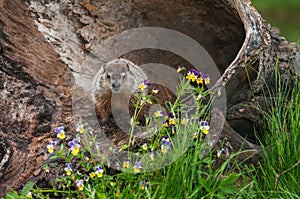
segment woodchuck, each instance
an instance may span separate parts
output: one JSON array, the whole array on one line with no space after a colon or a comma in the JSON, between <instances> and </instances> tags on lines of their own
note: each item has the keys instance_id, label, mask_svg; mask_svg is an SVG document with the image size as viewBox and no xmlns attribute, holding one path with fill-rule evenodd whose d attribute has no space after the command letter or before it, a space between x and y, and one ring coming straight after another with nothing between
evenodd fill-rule
<instances>
[{"instance_id":1,"label":"woodchuck","mask_svg":"<svg viewBox=\"0 0 300 199\"><path fill-rule=\"evenodd\" d=\"M147 77L143 70L132 62L128 60L119 58L120 59L115 59L107 63L103 64L101 68L94 78L93 83L93 98L95 106L97 116L101 121L103 123L107 121L112 113L112 106L116 110L121 110L122 113L129 113L129 104L131 96L137 91L138 87Z\"/></svg>"}]
</instances>

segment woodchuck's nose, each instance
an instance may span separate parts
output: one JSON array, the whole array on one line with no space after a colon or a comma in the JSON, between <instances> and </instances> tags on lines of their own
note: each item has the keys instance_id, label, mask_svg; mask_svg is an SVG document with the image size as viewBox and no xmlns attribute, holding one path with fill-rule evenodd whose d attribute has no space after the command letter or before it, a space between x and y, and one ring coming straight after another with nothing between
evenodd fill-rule
<instances>
[{"instance_id":1,"label":"woodchuck's nose","mask_svg":"<svg viewBox=\"0 0 300 199\"><path fill-rule=\"evenodd\" d=\"M120 83L116 82L112 83L112 89L115 91L119 91L121 87Z\"/></svg>"}]
</instances>

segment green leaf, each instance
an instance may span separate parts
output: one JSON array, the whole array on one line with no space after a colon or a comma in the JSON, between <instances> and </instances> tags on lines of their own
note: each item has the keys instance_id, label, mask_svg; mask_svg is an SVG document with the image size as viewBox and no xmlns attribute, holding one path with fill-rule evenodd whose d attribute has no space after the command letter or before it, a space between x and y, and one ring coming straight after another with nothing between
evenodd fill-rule
<instances>
[{"instance_id":1,"label":"green leaf","mask_svg":"<svg viewBox=\"0 0 300 199\"><path fill-rule=\"evenodd\" d=\"M234 173L232 173L228 176L225 178L223 178L220 184L220 187L225 187L227 185L232 184L236 182L239 176L239 174L232 172Z\"/></svg>"},{"instance_id":2,"label":"green leaf","mask_svg":"<svg viewBox=\"0 0 300 199\"><path fill-rule=\"evenodd\" d=\"M221 192L229 194L233 194L237 193L239 189L237 187L233 186L226 186L228 187L224 187L220 189Z\"/></svg>"},{"instance_id":3,"label":"green leaf","mask_svg":"<svg viewBox=\"0 0 300 199\"><path fill-rule=\"evenodd\" d=\"M17 192L15 191L11 191L13 192L9 192L6 197L6 199L15 199L20 198Z\"/></svg>"},{"instance_id":4,"label":"green leaf","mask_svg":"<svg viewBox=\"0 0 300 199\"><path fill-rule=\"evenodd\" d=\"M22 196L26 196L27 193L33 188L34 184L33 182L28 182L24 187L22 190L20 195Z\"/></svg>"},{"instance_id":5,"label":"green leaf","mask_svg":"<svg viewBox=\"0 0 300 199\"><path fill-rule=\"evenodd\" d=\"M105 194L103 193L96 193L97 199L106 199L107 198Z\"/></svg>"},{"instance_id":6,"label":"green leaf","mask_svg":"<svg viewBox=\"0 0 300 199\"><path fill-rule=\"evenodd\" d=\"M209 182L202 178L200 178L199 181L202 186L209 192L211 192L211 188Z\"/></svg>"}]
</instances>

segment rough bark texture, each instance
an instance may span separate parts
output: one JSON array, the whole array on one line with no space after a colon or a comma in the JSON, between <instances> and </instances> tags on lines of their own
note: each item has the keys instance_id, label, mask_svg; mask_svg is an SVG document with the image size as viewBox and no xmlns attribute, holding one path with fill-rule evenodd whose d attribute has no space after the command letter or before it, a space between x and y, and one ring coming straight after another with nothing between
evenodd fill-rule
<instances>
[{"instance_id":1,"label":"rough bark texture","mask_svg":"<svg viewBox=\"0 0 300 199\"><path fill-rule=\"evenodd\" d=\"M42 165L47 158L46 143L54 136L52 132L53 127L63 124L70 130L74 128L72 124L74 117L72 110L72 97L80 95L82 91L80 87L73 88L75 79L82 75L88 79L92 78L94 69L99 64L112 58L110 54L103 60L99 59L95 49L100 42L123 31L141 27L163 27L179 31L189 36L201 44L208 52L216 64L222 76L212 81L213 85L212 90L220 88L226 92L227 106L227 115L217 112L212 119L212 123L225 119L225 124L220 137L213 142L221 142L225 137L231 144L231 149L235 151L242 147L246 149L259 149L243 138L246 137L253 142L253 126L257 127L261 126L258 117L264 108L261 98L266 92L271 97L275 90L274 71L277 58L279 62L279 70L283 79L293 80L293 69L290 65L290 58L296 50L295 44L290 44L282 37L278 36L262 18L252 6L249 0L226 0L204 1L177 0L175 1L155 0L108 1L104 0L92 1L71 0L67 1L28 0L24 2L20 0L0 0L0 87L1 93L0 106L1 110L0 125L0 195L5 193L9 190L18 188L31 178L35 180L43 178ZM178 55L160 50L144 49L122 55L139 65L146 63L157 63L169 65L175 67L184 63L189 69L193 66ZM118 146L127 139L127 135L115 126L103 126L101 130ZM220 134L212 125L211 136ZM83 104L89 101L78 101ZM85 117L89 117L88 110Z\"/></svg>"}]
</instances>

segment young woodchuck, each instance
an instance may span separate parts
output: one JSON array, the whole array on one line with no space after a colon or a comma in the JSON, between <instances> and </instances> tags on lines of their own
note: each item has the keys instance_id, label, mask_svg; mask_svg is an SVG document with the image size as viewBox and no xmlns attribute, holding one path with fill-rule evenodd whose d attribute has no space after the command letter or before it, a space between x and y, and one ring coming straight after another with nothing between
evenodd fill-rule
<instances>
[{"instance_id":1,"label":"young woodchuck","mask_svg":"<svg viewBox=\"0 0 300 199\"><path fill-rule=\"evenodd\" d=\"M112 113L112 106L116 110L120 110L124 113L129 113L129 103L131 95L136 92L140 83L144 81L147 77L141 68L136 65L130 61L125 59L115 59L107 63L103 64L101 68L94 78L93 83L93 98L96 110L96 114L100 119L102 123L107 121L109 117Z\"/></svg>"}]
</instances>

